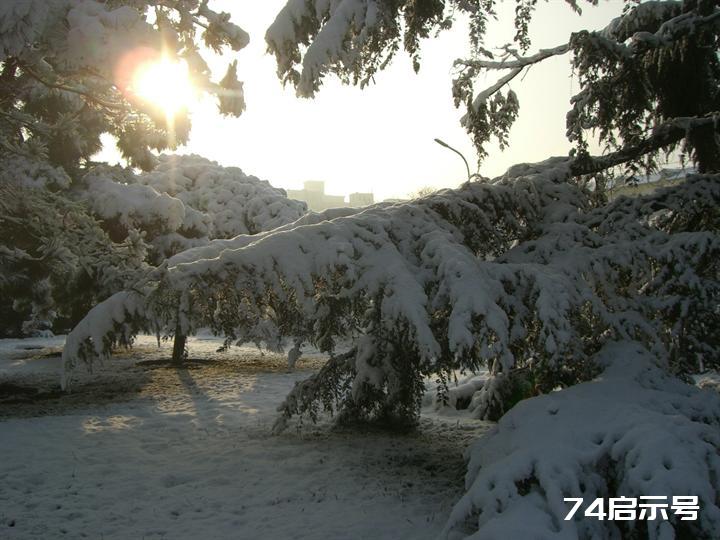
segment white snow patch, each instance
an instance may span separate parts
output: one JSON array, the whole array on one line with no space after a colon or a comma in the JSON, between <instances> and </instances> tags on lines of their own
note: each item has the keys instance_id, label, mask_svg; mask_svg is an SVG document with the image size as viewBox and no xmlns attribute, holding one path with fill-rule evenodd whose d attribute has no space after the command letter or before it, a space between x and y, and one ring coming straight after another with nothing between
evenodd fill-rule
<instances>
[{"instance_id":1,"label":"white snow patch","mask_svg":"<svg viewBox=\"0 0 720 540\"><path fill-rule=\"evenodd\" d=\"M398 435L385 432L332 432L322 425L271 437L270 430L279 404L295 382L307 376L307 371L238 374L209 383L198 375L199 370L178 371L180 390L173 394L70 409L62 415L0 420L0 537L7 540L56 537L121 539L132 538L212 539L227 538L281 539L433 539L440 531L461 487L463 442L483 431L486 424L476 421L460 432L452 421L424 418L419 435ZM13 356L23 345L43 347L24 351L28 355L62 346L62 337L49 340L0 340L0 381L33 375L32 368L60 371L60 357L27 361L21 367ZM211 353L221 341L202 335L189 341L192 358ZM100 369L115 370L120 377L123 366L149 356L145 353L107 359ZM135 343L138 351L155 346L154 337L141 335ZM169 357L170 343L162 345ZM302 368L305 356L297 364Z\"/></svg>"}]
</instances>

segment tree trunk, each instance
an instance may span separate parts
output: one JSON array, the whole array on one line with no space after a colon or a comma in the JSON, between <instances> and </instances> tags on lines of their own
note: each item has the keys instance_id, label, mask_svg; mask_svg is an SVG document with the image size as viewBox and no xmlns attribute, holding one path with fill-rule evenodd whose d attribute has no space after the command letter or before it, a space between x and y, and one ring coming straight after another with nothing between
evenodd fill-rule
<instances>
[{"instance_id":1,"label":"tree trunk","mask_svg":"<svg viewBox=\"0 0 720 540\"><path fill-rule=\"evenodd\" d=\"M173 363L179 364L183 362L187 338L188 337L180 332L176 331L174 338L172 358Z\"/></svg>"},{"instance_id":2,"label":"tree trunk","mask_svg":"<svg viewBox=\"0 0 720 540\"><path fill-rule=\"evenodd\" d=\"M703 173L720 172L720 148L714 125L709 125L698 128L689 135L690 142L695 151L698 164L698 172Z\"/></svg>"}]
</instances>

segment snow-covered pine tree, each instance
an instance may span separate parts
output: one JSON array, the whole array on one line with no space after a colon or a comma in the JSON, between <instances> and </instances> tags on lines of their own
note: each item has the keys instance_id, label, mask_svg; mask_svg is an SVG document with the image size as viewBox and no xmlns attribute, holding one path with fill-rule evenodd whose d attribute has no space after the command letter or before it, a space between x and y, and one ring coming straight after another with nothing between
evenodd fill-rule
<instances>
[{"instance_id":1,"label":"snow-covered pine tree","mask_svg":"<svg viewBox=\"0 0 720 540\"><path fill-rule=\"evenodd\" d=\"M717 397L684 384L674 377L717 363L720 291L720 174L701 146L716 145L717 109L710 98L696 110L672 106L647 112L666 90L649 74L644 102L594 93L594 81L615 76L642 59L652 72L654 55L633 44L657 45L663 66L697 60L675 55L673 47L693 55L693 40L717 31L718 9L714 2L642 3L611 24L605 33L616 43L577 35L568 46L526 57L508 49L508 58L470 61L456 86L469 110L465 120L478 145L494 134L503 142L518 108L514 96L496 93L526 66L548 55L572 49L583 83L569 126L608 128L600 136L619 147L601 157L588 156L578 133L579 149L572 156L512 167L502 178L443 191L405 204L375 206L359 212L312 214L272 232L215 242L179 254L136 286L96 306L69 336L63 356L68 376L78 361L109 354L113 343L125 341L142 329L207 326L227 338L227 343L254 341L275 349L290 337L296 359L298 342L309 342L333 355L318 373L295 387L280 408L279 428L296 413L315 417L322 408L348 416L415 418L425 377L487 365L495 376L470 404L479 417L502 414L508 408L508 385L546 394L515 407L472 452L467 494L457 505L445 531L448 537L506 538L520 535L615 538L627 533L649 538L714 537L720 528L718 438L720 407ZM283 77L297 86L300 95L312 95L328 71L364 85L402 45L417 60L419 39L450 24L445 7L467 12L471 20L471 40L478 55L489 55L482 46L482 34L495 2L374 2L370 0L329 1L290 1L266 35ZM635 199L621 198L607 205L584 176L649 157L682 141L707 173L689 176L684 184ZM562 520L567 510L562 497L640 495L698 494L703 511L698 522L671 520L637 527L633 524ZM468 85L482 69L510 69L497 84L473 97ZM517 45L528 50L527 24L535 2L518 2ZM631 117L658 124L641 136L623 124L625 106L646 111ZM584 124L583 115L607 104L599 124ZM601 42L619 55L604 58L589 45ZM337 342L353 339L351 351L333 354ZM711 77L699 81L711 93L717 86ZM581 381L590 381L561 392L550 391ZM632 26L647 16L650 26Z\"/></svg>"},{"instance_id":2,"label":"snow-covered pine tree","mask_svg":"<svg viewBox=\"0 0 720 540\"><path fill-rule=\"evenodd\" d=\"M206 325L233 342L259 342L277 350L285 337L299 338L331 353L338 341L360 335L352 360L331 361L336 378L342 371L348 394L334 390L343 405L353 405L368 391L374 407L399 408L414 416L423 375L455 369L474 369L489 361L494 372L509 374L512 367L532 366L538 391L548 391L560 382L567 384L592 376L592 367L584 361L610 339L631 337L656 346L678 371L692 371L698 354L711 364L719 356L713 330L719 322L715 307L718 297L717 263L712 260L718 246L717 175L693 176L685 185L634 200L620 199L607 206L594 206L592 194L570 182L573 158L554 158L545 164L517 166L494 183L471 183L402 205L374 207L347 215L313 214L271 232L219 241L180 253L135 288L146 293L122 293L94 309L68 339L65 357L70 370L76 359L109 354L113 336L124 339L143 328L174 328L179 305L182 326L190 329ZM309 404L334 388L336 380L320 376L288 403L287 413L310 410Z\"/></svg>"},{"instance_id":3,"label":"snow-covered pine tree","mask_svg":"<svg viewBox=\"0 0 720 540\"><path fill-rule=\"evenodd\" d=\"M541 164L517 166L493 183L471 183L404 204L309 215L271 232L219 241L180 253L130 290L116 294L94 308L68 336L63 354L66 386L78 361L89 362L142 331L188 334L198 327L208 327L231 343L254 342L278 350L286 340L295 345L308 342L332 355L323 369L295 387L280 408L279 429L295 414L316 418L322 409L343 417L415 420L426 377L488 366L496 377L477 393L471 405L477 417L502 414L509 406L506 382L523 376L534 394L589 380L604 370L605 385L588 395L578 390L560 399L564 423L577 410L597 411L594 433L581 428L583 416L565 427L577 435L572 451L564 452L572 476L532 468L556 451L552 441L538 438L534 446L523 446L540 420L528 404L505 423L499 445L514 456L512 469L477 445L477 461L487 469L477 482L469 475L469 492L454 513L447 532L460 530L470 521L483 528L492 515L476 516L497 486L528 486L502 498L500 510L511 516L534 508L543 530L554 531L552 523L563 522L563 496L616 496L619 484L639 496L644 485L638 477L621 485L608 475L627 475L632 467L651 468L663 456L653 453L641 428L627 438L619 438L626 424L603 424L605 405L592 399L609 391L634 411L633 425L663 426L676 448L653 487L662 495L700 491L707 519L683 526L699 537L717 531L717 453L720 441L709 436L720 427L720 404L670 376L698 371L700 361L717 366L720 289L720 176L696 174L681 185L635 199L621 198L608 205L594 205L592 194L572 182L572 158L555 158ZM592 433L600 441L591 455L582 447ZM354 341L352 350L335 354L336 343ZM683 454L690 465L672 469ZM611 471L602 469L609 461L618 465Z\"/></svg>"},{"instance_id":4,"label":"snow-covered pine tree","mask_svg":"<svg viewBox=\"0 0 720 540\"><path fill-rule=\"evenodd\" d=\"M444 28L451 23L451 18L446 17L440 2L423 2L390 6L367 1L348 0L336 3L289 2L268 31L267 36L268 43L277 56L281 74L297 85L299 94L309 95L316 90L323 75L329 70L339 72L362 84L393 55L402 36L405 49L417 59L419 39L427 35L430 30ZM576 152L560 166L554 166L551 176L569 180L651 156L659 150L669 148L685 137L688 146L694 149L691 134L715 123L715 115L710 113L702 117L663 117L664 121L642 140L628 136L623 139L624 146L601 157L591 157L585 152ZM689 26L697 25L700 33L714 28L715 15L704 13L705 8L699 4L683 4L681 16L674 7L661 3L644 4L629 10L621 18L614 20L603 33L634 43L639 40L652 41L646 34L649 26L638 26L642 20L655 25L662 16L666 22L657 32L670 47L672 35L681 41L686 34L673 31L665 37L665 33L680 23L684 33ZM491 69L502 67L511 69L510 75L475 98L473 107L482 103L525 67L551 54L558 54L570 48L562 46L533 56L531 62L515 53L511 64L477 64L475 68ZM475 53L485 53L481 43L486 17L492 13L493 2L480 4L450 2L452 6L469 14L471 20L470 31ZM506 242L492 248L491 257L504 256L512 246L514 253L537 232L524 215L520 221L531 231L513 235ZM528 49L527 24L532 11L532 4L518 11L516 40L523 49ZM224 322L205 318L204 322L213 325L220 324L223 330L233 340L239 332ZM585 201L585 193L581 190L572 195L579 197L578 208L601 202L593 200L597 193ZM634 209L627 218L631 222L649 219L646 208L639 216ZM522 170L515 168L509 172L505 180L528 176ZM295 329L295 335L318 341L319 335ZM438 351L436 344L420 346L423 357L430 350L434 356ZM509 211L514 215L516 211L512 205L492 208L498 214ZM490 357L517 357L505 351L500 354L493 345ZM363 319L358 327L365 333L371 333L368 320ZM694 227L692 219L686 217L675 217L690 227ZM333 340L331 336L321 344L326 349L332 349ZM675 357L687 356L676 351L685 350L684 345L673 348ZM712 220L703 231L716 231L716 223ZM671 211L680 216L685 216L687 211L672 207ZM576 64L582 62L583 50L576 51ZM535 386L542 389L553 383L542 383L536 381ZM554 335L548 346L553 350L557 345ZM299 44L308 40L311 42L306 51ZM266 342L276 344L276 338L269 334ZM541 213L546 211L539 202L535 212ZM262 332L251 335L251 339L262 339ZM482 237L494 237L490 231L482 231ZM299 73L294 67L302 61L303 70ZM556 381L560 373L553 373L549 380ZM695 339L697 348L706 341ZM192 255L188 254L183 260L192 261ZM595 101L600 102L604 97L598 94ZM610 211L608 206L597 211ZM625 33L620 33L619 28L626 28ZM580 92L592 92L591 87ZM303 276L302 280L305 284L309 278ZM463 77L467 84L471 77ZM638 328L645 326L636 322ZM275 291L278 298L284 297ZM698 39L694 32L692 39ZM579 377L573 374L570 379Z\"/></svg>"},{"instance_id":5,"label":"snow-covered pine tree","mask_svg":"<svg viewBox=\"0 0 720 540\"><path fill-rule=\"evenodd\" d=\"M103 228L109 232L114 241L123 242L139 232L148 246L148 262L157 266L178 252L194 247L206 245L210 240L231 238L241 234L252 235L294 222L307 212L306 203L289 199L285 191L253 176L246 175L238 167L224 167L198 156L160 155L156 169L137 175L127 169L103 166L94 167L72 191L73 196L86 203L93 215L101 219ZM172 360L180 362L186 352L186 335L178 325L171 334L174 340Z\"/></svg>"},{"instance_id":6,"label":"snow-covered pine tree","mask_svg":"<svg viewBox=\"0 0 720 540\"><path fill-rule=\"evenodd\" d=\"M186 0L174 2L133 1L53 0L40 2L8 0L0 5L0 88L0 183L4 193L15 195L0 211L0 264L4 271L2 297L16 300L3 303L0 335L15 335L53 327L59 330L76 323L89 306L138 279L149 263L156 265L180 250L206 243L209 239L254 233L296 220L305 212L305 204L287 199L285 192L235 168L224 168L195 156L174 157L154 155L151 150L162 150L184 141L189 127L185 110L176 111L170 136L167 115L133 93L125 66L162 55L185 60L192 82L203 91L217 94L221 112L238 115L244 108L242 85L236 80L234 63L220 83L210 81L210 72L200 52L201 43L216 52L241 49L249 41L246 33L229 21L229 15L212 11L205 2ZM90 163L89 159L100 147L100 133L111 133L130 164L150 170L146 173ZM112 261L122 279L105 271ZM87 245L77 239L80 233L88 237ZM60 251L71 258L54 257Z\"/></svg>"}]
</instances>

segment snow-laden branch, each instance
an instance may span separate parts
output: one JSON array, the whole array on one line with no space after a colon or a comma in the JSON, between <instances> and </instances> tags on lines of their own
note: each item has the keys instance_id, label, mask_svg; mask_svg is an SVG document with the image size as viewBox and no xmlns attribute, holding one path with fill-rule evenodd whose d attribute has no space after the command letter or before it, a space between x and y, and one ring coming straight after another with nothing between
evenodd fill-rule
<instances>
[{"instance_id":1,"label":"snow-laden branch","mask_svg":"<svg viewBox=\"0 0 720 540\"><path fill-rule=\"evenodd\" d=\"M83 88L66 84L50 81L39 75L32 69L28 67L24 67L24 72L43 85L49 88L60 90L81 96L91 102L113 111L124 111L128 112L129 108L128 104L121 101L111 101L100 96Z\"/></svg>"},{"instance_id":2,"label":"snow-laden branch","mask_svg":"<svg viewBox=\"0 0 720 540\"><path fill-rule=\"evenodd\" d=\"M623 43L637 33L655 33L663 26L665 22L674 20L681 15L683 2L679 0L652 0L645 2L639 3L626 13L614 19L604 28L597 33L602 36Z\"/></svg>"},{"instance_id":3,"label":"snow-laden branch","mask_svg":"<svg viewBox=\"0 0 720 540\"><path fill-rule=\"evenodd\" d=\"M343 0L336 2L289 0L268 29L265 37L269 50L275 54L278 64L278 72L296 85L298 96L311 97L319 87L321 78L335 65L342 65L350 69L363 58L364 49L371 39L376 28L383 23L382 12L385 8L380 3L373 0ZM299 44L307 40L307 36L312 36L312 41L304 52L301 72L297 73L293 67L300 61Z\"/></svg>"},{"instance_id":4,"label":"snow-laden branch","mask_svg":"<svg viewBox=\"0 0 720 540\"><path fill-rule=\"evenodd\" d=\"M679 234L659 227L651 204L631 208L626 215L601 217L589 211L588 195L569 184L574 160L557 158L541 164L516 166L494 184L473 183L402 205L372 207L349 215L316 215L256 237L242 236L180 254L136 288L150 292L126 305L125 297L111 298L72 332L63 354L65 368L69 374L78 361L109 354L116 336L131 335L143 326L167 334L205 326L226 337L229 343L255 342L277 350L286 338L332 352L337 341L358 338L349 384L336 396L329 381L319 378L302 392L304 404L331 394L344 403L377 412L400 407L412 412L422 375L495 361L503 372L531 360L546 366L582 363L595 348L612 338L645 340L664 350L695 350L706 356L714 354L713 344L702 345L706 322L716 319L717 279L720 239L711 233ZM694 223L692 213L720 201L715 178L700 177L677 189L675 199L663 198L665 210ZM683 324L683 333L673 333L674 325Z\"/></svg>"},{"instance_id":5,"label":"snow-laden branch","mask_svg":"<svg viewBox=\"0 0 720 540\"><path fill-rule=\"evenodd\" d=\"M682 8L682 2L676 1L652 1L639 4L626 14L614 20L602 30L590 33L593 40L604 41L604 46L615 50L618 55L629 57L649 48L656 48L670 46L681 37L694 34L704 27L716 26L720 20L720 9L714 8L711 13L699 13L695 10L684 12Z\"/></svg>"},{"instance_id":6,"label":"snow-laden branch","mask_svg":"<svg viewBox=\"0 0 720 540\"><path fill-rule=\"evenodd\" d=\"M669 522L662 519L643 521L648 527L642 538L675 538L681 530L693 538L714 537L720 528L720 509L718 503L720 464L720 399L714 391L703 391L672 378L657 366L656 359L637 343L625 342L608 345L594 359L605 369L600 378L565 390L523 401L502 418L496 428L474 443L470 450L465 494L454 507L441 538L481 538L485 540L505 540L509 538L619 538L637 531L638 521L603 521L583 517L583 511L595 498L640 497L651 493L672 503L674 495L698 496L700 508L697 521L681 521L669 510ZM574 519L564 519L571 507L564 497L584 497L584 506Z\"/></svg>"},{"instance_id":7,"label":"snow-laden branch","mask_svg":"<svg viewBox=\"0 0 720 540\"><path fill-rule=\"evenodd\" d=\"M170 290L189 291L202 282L204 302L221 303L198 311L206 314L205 324L223 324L228 334L244 341L263 341L274 346L282 335L301 335L325 348L331 347L334 339L353 329L353 318L368 332L370 321L361 315L372 306L378 317L374 330L383 335L397 325L404 328L420 358L431 365L443 352L433 333L430 312L454 303L448 334L453 352L466 355L476 348L476 341L470 328L474 312L485 321L489 335L509 336L501 309L495 303L502 289L498 284L483 283L481 276L494 271L491 263L483 270L472 252L480 251L497 256L522 234L530 214L537 210L540 202L530 185L493 187L470 183L463 191L440 196L423 203L371 208L354 215L269 233L242 247L223 249L213 259L201 258L170 267L160 279ZM512 356L504 337L480 354L499 355L510 363ZM229 309L237 314L232 330L212 314ZM68 347L65 353L67 369L71 369L81 351ZM348 305L349 313L335 313L331 305ZM514 199L519 206L504 208ZM446 257L455 262L450 267L444 263ZM568 193L570 202L577 198ZM424 291L431 286L431 296Z\"/></svg>"},{"instance_id":8,"label":"snow-laden branch","mask_svg":"<svg viewBox=\"0 0 720 540\"><path fill-rule=\"evenodd\" d=\"M566 54L570 49L569 44L565 44L549 49L544 49L533 55L525 57L515 56L514 60L491 61L489 60L464 60L460 59L455 61L455 66L460 67L466 70L470 67L471 71L469 76L473 77L477 71L484 69L510 69L511 71L502 77L492 85L481 92L473 99L472 106L477 112L487 101L487 100L521 73L525 68L551 57ZM460 121L464 124L467 120L467 115Z\"/></svg>"},{"instance_id":9,"label":"snow-laden branch","mask_svg":"<svg viewBox=\"0 0 720 540\"><path fill-rule=\"evenodd\" d=\"M690 10L683 9L683 2L674 0L664 0L662 1L650 1L641 3L625 14L615 19L603 29L594 33L601 37L613 40L619 43L623 43L630 40L634 48L641 44L646 47L658 47L670 44L682 35L688 35L695 32L703 26L717 25L720 18L720 9L716 6L705 8L694 8Z\"/></svg>"},{"instance_id":10,"label":"snow-laden branch","mask_svg":"<svg viewBox=\"0 0 720 540\"><path fill-rule=\"evenodd\" d=\"M717 23L720 19L720 9L715 10L712 14L704 16L692 13L683 13L666 20L667 15L679 13L681 2L671 0L656 2L652 1L640 4L627 14L614 20L603 30L593 33L594 39L602 39L617 50L619 55L629 56L632 50L622 43L631 38L634 46L642 45L656 47L667 44L682 34L693 32L699 26ZM476 110L499 90L511 81L526 68L552 57L563 55L571 50L571 41L548 49L541 49L533 55L521 56L512 50L507 51L507 57L501 60L459 59L455 61L455 66L464 70L472 69L470 76L475 76L483 70L512 70L492 85L477 94L473 101L473 106Z\"/></svg>"},{"instance_id":11,"label":"snow-laden branch","mask_svg":"<svg viewBox=\"0 0 720 540\"><path fill-rule=\"evenodd\" d=\"M232 238L238 235L252 235L294 222L306 213L306 203L288 199L284 190L272 187L268 182L246 174L238 167L223 167L212 161L193 155L160 155L153 171L137 175L127 170L102 166L94 168L82 178L84 189L77 191L77 197L87 203L93 213L104 220L108 226L126 231L133 228L144 232L146 241L154 248L153 258L158 260L195 246L207 244L211 239Z\"/></svg>"},{"instance_id":12,"label":"snow-laden branch","mask_svg":"<svg viewBox=\"0 0 720 540\"><path fill-rule=\"evenodd\" d=\"M632 71L638 69L638 63L675 62L671 45L682 39L689 39L709 29L711 34L717 32L720 19L720 7L682 9L683 3L674 1L652 1L639 4L601 30L594 32L583 31L572 34L568 42L524 57L507 45L501 59L476 58L455 61L459 74L452 83L456 107L465 103L469 110L460 121L474 139L481 159L485 156L484 146L492 136L497 137L502 147L506 142L510 127L518 113L515 95L510 91L506 99L500 91L526 69L549 58L574 51L574 63L581 82L581 92L573 98L574 107L568 118L569 137L583 149L583 130L603 124L600 138L614 142L614 137L636 140L631 135L634 125L650 122L641 115L628 121L629 127L620 128L613 112L626 107L635 110L640 105L632 100L646 94L655 82L634 82L640 88L625 90L634 83L626 79L640 77ZM663 102L671 98L661 93L649 101L645 108L660 110L660 115L650 112L648 116L669 122L663 111L668 108L677 115L710 114L706 109L676 105L669 107L663 106ZM646 151L635 152L645 145L652 153L668 145L655 145L664 138L672 144L686 137L674 137L679 131L652 137L648 144L636 144L633 160L641 157ZM477 93L473 86L480 75L491 70L507 71L497 81ZM709 36L702 47L707 49L712 40ZM630 161L616 153L619 162ZM618 86L617 95L612 88L613 83ZM622 105L617 100L631 102Z\"/></svg>"},{"instance_id":13,"label":"snow-laden branch","mask_svg":"<svg viewBox=\"0 0 720 540\"><path fill-rule=\"evenodd\" d=\"M455 61L455 66L471 67L477 69L521 69L540 62L550 57L566 54L570 49L568 43L551 48L539 50L535 55L525 56L512 55L514 59L504 59L499 61L491 60L467 59L459 59Z\"/></svg>"}]
</instances>

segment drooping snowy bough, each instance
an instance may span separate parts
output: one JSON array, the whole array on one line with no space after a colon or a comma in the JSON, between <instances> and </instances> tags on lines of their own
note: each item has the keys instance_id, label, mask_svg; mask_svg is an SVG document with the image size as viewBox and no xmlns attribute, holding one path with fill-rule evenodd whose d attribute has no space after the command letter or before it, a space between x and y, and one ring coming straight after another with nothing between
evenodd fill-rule
<instances>
[{"instance_id":1,"label":"drooping snowy bough","mask_svg":"<svg viewBox=\"0 0 720 540\"><path fill-rule=\"evenodd\" d=\"M512 42L493 49L486 44L486 29L501 10L499 0L468 1L464 0L398 0L390 3L373 0L288 0L265 35L269 51L275 55L280 79L295 86L298 96L314 97L328 75L361 87L370 83L403 49L411 58L416 72L420 66L422 40L460 25L467 33L469 48L456 60L452 92L455 106L466 108L461 122L473 140L480 160L487 158L488 142L495 138L501 149L509 145L511 128L519 113L519 100L513 88L522 73L554 56L570 54L578 86L566 118L567 134L577 156L589 156L588 131L611 151L638 145L643 151L624 156L628 174L656 166L661 149L665 151L679 147L696 162L700 173L720 171L720 144L716 122L695 125L655 148L648 136L661 124L718 114L720 6L711 0L657 0L629 3L605 28L595 31L584 30L568 35L565 43L528 54L531 48L530 30L534 11L541 8L536 1L515 0ZM580 14L582 1L566 0L570 7ZM486 75L501 72L497 80L488 87Z\"/></svg>"},{"instance_id":2,"label":"drooping snowy bough","mask_svg":"<svg viewBox=\"0 0 720 540\"><path fill-rule=\"evenodd\" d=\"M716 392L700 390L671 377L645 348L636 342L610 343L594 358L604 371L599 379L521 402L468 450L469 464L466 479L466 493L455 506L441 537L450 539L469 538L487 540L506 540L510 538L566 539L646 538L651 539L693 538L716 538L720 527L720 509L718 505L720 462L720 397ZM638 499L634 511L639 520L596 519L583 514L596 498L604 499L603 512L609 512L609 499L623 497ZM697 497L697 520L688 520L689 515L676 515L672 508L677 496L688 502L687 497ZM657 519L647 520L649 510L641 508L648 503L665 504L666 521L658 511ZM584 503L571 519L565 519L575 504L564 498L583 498ZM641 499L650 495L666 499Z\"/></svg>"},{"instance_id":3,"label":"drooping snowy bough","mask_svg":"<svg viewBox=\"0 0 720 540\"><path fill-rule=\"evenodd\" d=\"M524 435L513 436L513 426L534 422L529 403L515 409L498 426L497 453L482 445L472 455L473 471L482 466L480 476L469 475L470 491L457 507L446 532L451 535L481 530L489 535L495 524L527 509L540 521L539 537L574 533L580 525L560 524L565 510L561 496L632 494L664 485L661 494L700 494L709 513L698 523L663 525L649 537L686 526L700 535L716 530L717 464L719 418L714 399L671 377L717 364L720 290L719 175L692 175L681 185L634 199L621 198L609 204L595 204L596 194L571 177L572 158L553 158L541 164L515 166L495 182L469 183L456 190L445 190L408 203L307 215L296 222L259 235L220 240L178 254L132 290L118 294L95 307L68 337L63 356L67 376L79 362L110 354L114 343L127 343L141 330L170 334L206 326L227 339L226 343L254 342L275 350L288 343L295 360L304 342L331 353L330 361L316 374L296 386L280 407L279 428L295 414L314 418L323 409L343 416L415 419L427 375L448 379L452 370L489 366L493 377L471 402L477 417L499 417L513 404L518 386L531 389L525 394L548 394L558 387L591 380L605 369L600 381L540 398L540 404L558 401L569 411L593 410L594 400L615 384L633 412L632 421L663 428L658 444L671 440L686 446L665 453L672 464L687 446L687 463L645 485L634 476L633 462L649 468L658 456L643 446L641 428L631 430L627 439L617 438L630 424L604 423L603 401L588 422L598 422L596 452L585 451L587 430L569 430L581 439L567 453L570 473L542 469L543 457L553 449L551 440L537 441L537 452L522 449ZM607 367L612 342L640 342L649 352L626 351ZM681 484L689 473L710 478L705 483ZM351 339L354 344L350 351L334 354L337 343ZM665 418L675 402L679 417ZM510 469L498 456L513 458Z\"/></svg>"},{"instance_id":4,"label":"drooping snowy bough","mask_svg":"<svg viewBox=\"0 0 720 540\"><path fill-rule=\"evenodd\" d=\"M567 181L569 159L555 158L540 165L515 167L495 183L471 183L405 204L373 207L323 222L323 214L312 214L288 226L255 236L240 236L179 254L137 287L149 293L124 293L95 308L70 336L64 353L66 370L71 371L77 360L108 354L118 334L130 336L142 328L172 332L179 316L185 329L207 326L233 342L258 342L277 349L286 337L332 352L338 340L357 337L357 354L344 370L353 388L340 398L344 405L363 403L363 396L374 395L373 404L393 407L401 403L414 409L424 375L459 368L473 369L488 361L497 374L528 363L577 378L589 366L584 361L609 340L634 338L647 342L682 367L697 357L711 363L718 353L713 331L718 326L717 205L720 193L715 176L693 176L684 185L638 199L621 199L607 206L593 207L589 193ZM318 379L293 395L286 412L303 412L325 384Z\"/></svg>"}]
</instances>

